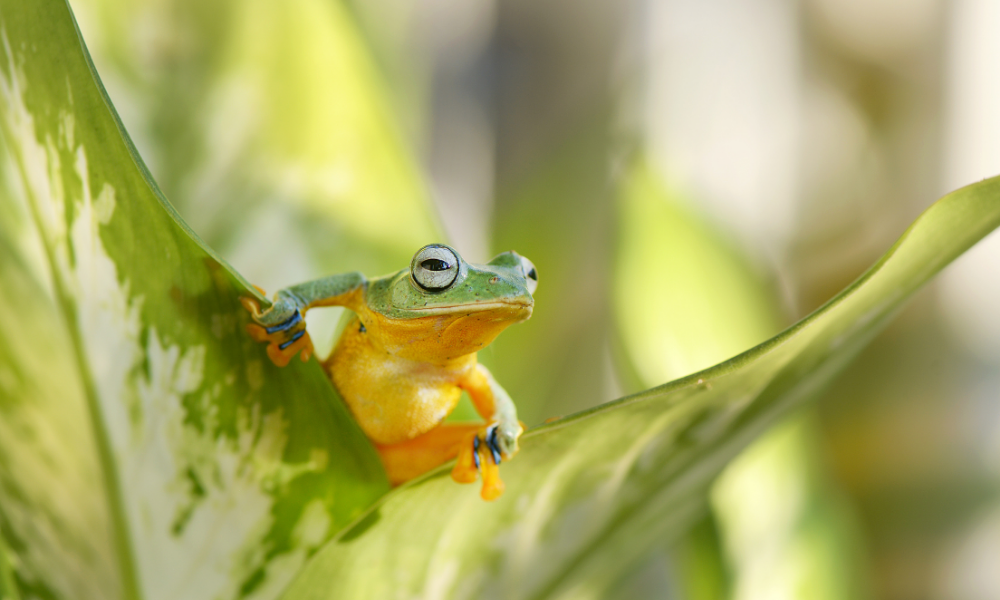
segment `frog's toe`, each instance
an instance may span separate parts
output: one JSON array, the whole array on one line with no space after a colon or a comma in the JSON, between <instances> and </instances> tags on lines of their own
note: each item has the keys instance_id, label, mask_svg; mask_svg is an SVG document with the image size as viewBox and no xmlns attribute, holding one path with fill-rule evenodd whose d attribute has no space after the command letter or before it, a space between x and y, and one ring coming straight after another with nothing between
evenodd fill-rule
<instances>
[{"instance_id":1,"label":"frog's toe","mask_svg":"<svg viewBox=\"0 0 1000 600\"><path fill-rule=\"evenodd\" d=\"M292 336L289 339L279 343L270 338L271 342L267 348L267 354L274 364L280 367L286 366L295 355L301 351L301 358L304 363L313 354L313 346L308 332L304 329L300 329Z\"/></svg>"},{"instance_id":2,"label":"frog's toe","mask_svg":"<svg viewBox=\"0 0 1000 600\"><path fill-rule=\"evenodd\" d=\"M488 501L498 498L503 492L505 486L499 475L499 465L502 461L502 454L496 425L492 425L471 435L460 445L456 464L451 473L453 480L459 483L472 483L477 479L477 475L482 474L481 498Z\"/></svg>"},{"instance_id":3,"label":"frog's toe","mask_svg":"<svg viewBox=\"0 0 1000 600\"><path fill-rule=\"evenodd\" d=\"M478 433L473 433L460 445L456 464L451 473L452 479L458 483L473 483L477 478L479 466L479 459L477 451L477 447Z\"/></svg>"},{"instance_id":4,"label":"frog's toe","mask_svg":"<svg viewBox=\"0 0 1000 600\"><path fill-rule=\"evenodd\" d=\"M314 351L314 347L308 334L306 331L304 338L304 344L301 348L299 355L302 362L308 362L309 358L313 355Z\"/></svg>"},{"instance_id":5,"label":"frog's toe","mask_svg":"<svg viewBox=\"0 0 1000 600\"><path fill-rule=\"evenodd\" d=\"M248 323L246 326L246 330L253 340L257 342L269 342L269 339L265 329L261 326L255 323Z\"/></svg>"},{"instance_id":6,"label":"frog's toe","mask_svg":"<svg viewBox=\"0 0 1000 600\"><path fill-rule=\"evenodd\" d=\"M241 304L251 315L255 319L259 318L263 312L260 309L260 305L257 299L251 297L241 296L239 300Z\"/></svg>"},{"instance_id":7,"label":"frog's toe","mask_svg":"<svg viewBox=\"0 0 1000 600\"><path fill-rule=\"evenodd\" d=\"M495 500L501 496L505 488L505 486L499 475L499 464L496 460L497 454L490 453L490 456L484 456L481 462L482 486L480 493L482 499L488 501Z\"/></svg>"}]
</instances>

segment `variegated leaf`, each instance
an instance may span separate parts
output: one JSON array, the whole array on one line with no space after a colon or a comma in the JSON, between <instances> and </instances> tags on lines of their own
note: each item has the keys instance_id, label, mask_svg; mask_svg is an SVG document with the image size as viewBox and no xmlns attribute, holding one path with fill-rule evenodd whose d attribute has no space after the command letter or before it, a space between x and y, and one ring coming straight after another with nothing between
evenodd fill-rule
<instances>
[{"instance_id":1,"label":"variegated leaf","mask_svg":"<svg viewBox=\"0 0 1000 600\"><path fill-rule=\"evenodd\" d=\"M387 489L376 456L315 363L277 370L242 330L247 318L237 299L253 292L184 225L156 187L104 95L65 2L4 0L0 7L0 117L6 153L4 212L17 215L0 226L0 248L4 252L0 324L0 415L0 523L17 587L27 597L78 598L273 598L314 549Z\"/></svg>"}]
</instances>

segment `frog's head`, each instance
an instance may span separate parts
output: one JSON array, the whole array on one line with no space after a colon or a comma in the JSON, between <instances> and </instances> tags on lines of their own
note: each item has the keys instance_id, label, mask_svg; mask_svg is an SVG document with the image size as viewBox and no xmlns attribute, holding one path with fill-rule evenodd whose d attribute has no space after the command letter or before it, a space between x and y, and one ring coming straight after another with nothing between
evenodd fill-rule
<instances>
[{"instance_id":1,"label":"frog's head","mask_svg":"<svg viewBox=\"0 0 1000 600\"><path fill-rule=\"evenodd\" d=\"M365 299L368 309L378 315L374 324L379 342L392 354L423 360L436 358L448 359L478 351L487 345L506 327L529 318L533 307L533 293L537 286L537 273L531 261L513 252L502 253L484 265L469 264L451 247L441 244L432 244L422 248L414 255L409 269L371 283Z\"/></svg>"}]
</instances>

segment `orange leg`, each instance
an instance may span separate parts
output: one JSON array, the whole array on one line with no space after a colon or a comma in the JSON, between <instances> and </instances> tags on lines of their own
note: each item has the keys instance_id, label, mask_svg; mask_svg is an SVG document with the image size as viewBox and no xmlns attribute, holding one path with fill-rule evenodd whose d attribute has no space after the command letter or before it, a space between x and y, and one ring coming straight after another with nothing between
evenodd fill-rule
<instances>
[{"instance_id":1,"label":"orange leg","mask_svg":"<svg viewBox=\"0 0 1000 600\"><path fill-rule=\"evenodd\" d=\"M481 424L459 424L445 423L430 431L411 440L391 445L375 445L393 486L399 485L424 473L456 457L458 461L452 472L452 478L458 483L473 483L476 479L477 471L481 472L483 477L482 497L486 500L496 499L503 493L504 485L499 476L499 469L488 446L482 438L488 426ZM475 450L474 441L477 437L482 441Z\"/></svg>"}]
</instances>

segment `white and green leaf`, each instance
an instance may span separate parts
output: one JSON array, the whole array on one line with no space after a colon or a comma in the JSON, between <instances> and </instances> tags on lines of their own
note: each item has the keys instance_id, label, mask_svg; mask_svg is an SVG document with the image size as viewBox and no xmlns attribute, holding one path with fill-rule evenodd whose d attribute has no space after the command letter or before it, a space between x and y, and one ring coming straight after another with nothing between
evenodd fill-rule
<instances>
[{"instance_id":1,"label":"white and green leaf","mask_svg":"<svg viewBox=\"0 0 1000 600\"><path fill-rule=\"evenodd\" d=\"M4 221L0 249L4 250L0 347L5 356L0 399L0 528L10 550L13 575L25 595L58 598L274 598L312 551L388 488L376 456L315 364L276 369L242 331L247 318L237 298L254 293L182 223L150 178L103 93L64 1L0 2L0 125L8 157L6 212L30 217Z\"/></svg>"}]
</instances>

